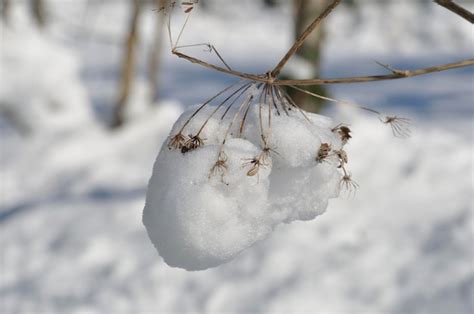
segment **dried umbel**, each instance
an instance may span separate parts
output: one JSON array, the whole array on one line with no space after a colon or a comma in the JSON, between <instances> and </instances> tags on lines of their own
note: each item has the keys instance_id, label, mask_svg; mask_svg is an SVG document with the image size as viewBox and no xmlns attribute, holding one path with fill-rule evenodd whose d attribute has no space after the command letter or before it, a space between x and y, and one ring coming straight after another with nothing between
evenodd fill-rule
<instances>
[{"instance_id":1,"label":"dried umbel","mask_svg":"<svg viewBox=\"0 0 474 314\"><path fill-rule=\"evenodd\" d=\"M249 166L251 168L246 172L247 176L253 176L257 175L260 169L260 167L264 167L269 165L265 163L264 163L262 159L259 157L255 157L248 159L244 159L243 167L245 167Z\"/></svg>"},{"instance_id":2,"label":"dried umbel","mask_svg":"<svg viewBox=\"0 0 474 314\"><path fill-rule=\"evenodd\" d=\"M339 164L338 168L343 168L346 163L347 165L348 159L347 153L342 149L340 149L335 151L334 152L334 153L337 158L339 162Z\"/></svg>"},{"instance_id":3,"label":"dried umbel","mask_svg":"<svg viewBox=\"0 0 474 314\"><path fill-rule=\"evenodd\" d=\"M182 148L181 147L181 151L183 154L195 149L196 149L201 146L204 145L204 139L199 136L199 134L195 135L189 134L189 138L185 141Z\"/></svg>"},{"instance_id":4,"label":"dried umbel","mask_svg":"<svg viewBox=\"0 0 474 314\"><path fill-rule=\"evenodd\" d=\"M180 149L180 150L184 147L186 140L186 138L180 133L177 134L171 138L168 145L169 149Z\"/></svg>"},{"instance_id":5,"label":"dried umbel","mask_svg":"<svg viewBox=\"0 0 474 314\"><path fill-rule=\"evenodd\" d=\"M214 165L212 167L210 171L209 178L210 179L214 176L219 176L221 180L222 183L225 183L224 178L224 176L228 168L227 162L228 158L226 154L222 151L218 154L218 158Z\"/></svg>"},{"instance_id":6,"label":"dried umbel","mask_svg":"<svg viewBox=\"0 0 474 314\"><path fill-rule=\"evenodd\" d=\"M379 118L382 123L390 125L392 132L395 137L406 138L410 136L410 119L394 116L385 116Z\"/></svg>"},{"instance_id":7,"label":"dried umbel","mask_svg":"<svg viewBox=\"0 0 474 314\"><path fill-rule=\"evenodd\" d=\"M259 182L260 172L271 168L272 162L279 164L281 160L298 159L298 151L292 152L287 150L288 143L284 143L281 155L277 147L282 144L280 136L289 136L281 132L283 121L290 121L296 125L290 127L290 136L294 132L294 138L301 137L301 145L306 149L315 151L315 166L326 161L340 171L341 180L343 180L348 159L346 152L343 148L352 137L348 126L340 124L335 127L327 127L326 132L335 138L333 143L327 142L321 143L310 134L315 122L311 115L301 110L282 88L268 84L264 84L242 80L224 89L199 106L175 127L177 131L171 135L167 145L170 150L179 150L183 155L210 145L216 145L220 148L209 170L208 178L218 177L220 182L226 185L230 184L226 177L234 175L229 171L243 171L247 177L256 177ZM230 153L227 149L227 141L234 138L251 139L252 143L261 147L260 151L255 155L241 158L240 168L230 169L228 163ZM308 129L307 135L298 134L298 128ZM346 184L341 184L343 188L350 187ZM189 134L185 138L182 134ZM306 135L307 141L303 142Z\"/></svg>"},{"instance_id":8,"label":"dried umbel","mask_svg":"<svg viewBox=\"0 0 474 314\"><path fill-rule=\"evenodd\" d=\"M345 125L341 124L340 124L331 130L336 133L340 136L343 145L347 144L347 143L352 137L350 133L351 133L351 131L349 127Z\"/></svg>"},{"instance_id":9,"label":"dried umbel","mask_svg":"<svg viewBox=\"0 0 474 314\"><path fill-rule=\"evenodd\" d=\"M348 195L349 197L354 195L356 190L360 187L359 186L356 182L352 180L352 175L343 168L342 169L344 170L344 174L340 182L340 188L343 192L344 193Z\"/></svg>"},{"instance_id":10,"label":"dried umbel","mask_svg":"<svg viewBox=\"0 0 474 314\"><path fill-rule=\"evenodd\" d=\"M318 156L316 157L316 161L319 163L323 162L329 155L329 154L331 150L331 145L327 143L322 143L320 147L318 152Z\"/></svg>"}]
</instances>

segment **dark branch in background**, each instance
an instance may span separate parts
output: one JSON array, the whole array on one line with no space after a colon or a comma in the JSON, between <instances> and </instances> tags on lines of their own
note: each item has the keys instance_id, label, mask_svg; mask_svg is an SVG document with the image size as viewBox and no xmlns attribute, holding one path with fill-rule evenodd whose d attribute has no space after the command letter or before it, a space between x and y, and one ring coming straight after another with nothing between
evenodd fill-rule
<instances>
[{"instance_id":1,"label":"dark branch in background","mask_svg":"<svg viewBox=\"0 0 474 314\"><path fill-rule=\"evenodd\" d=\"M125 121L124 112L130 93L131 87L133 82L135 67L135 62L136 44L138 40L138 23L140 19L142 4L141 0L130 0L133 4L133 14L131 19L125 47L125 53L122 65L122 76L120 81L119 98L114 111L114 115L111 127L114 128L120 127Z\"/></svg>"},{"instance_id":2,"label":"dark branch in background","mask_svg":"<svg viewBox=\"0 0 474 314\"><path fill-rule=\"evenodd\" d=\"M1 2L2 6L1 11L1 17L3 21L7 24L8 24L10 12L11 4L10 0L2 0Z\"/></svg>"},{"instance_id":3,"label":"dark branch in background","mask_svg":"<svg viewBox=\"0 0 474 314\"><path fill-rule=\"evenodd\" d=\"M150 92L150 104L153 104L159 97L159 77L160 63L162 47L163 40L162 39L163 35L163 31L165 23L165 19L162 15L156 22L154 32L153 45L149 57L148 63L149 67L148 72L148 77ZM157 8L163 7L167 5L168 0L154 0Z\"/></svg>"},{"instance_id":4,"label":"dark branch in background","mask_svg":"<svg viewBox=\"0 0 474 314\"><path fill-rule=\"evenodd\" d=\"M311 76L307 77L301 77L302 73L291 71L286 71L282 70L279 79L293 79L316 78L321 76L321 71L323 47L327 41L327 26L322 22L305 40L303 44L298 50L293 57L303 60L307 65L310 70ZM332 0L292 0L294 31L294 38L297 38L306 30L307 26L313 22L315 16L319 16ZM309 112L318 112L325 104L324 100L318 99L294 89L287 89L288 94L295 102L299 104L302 109ZM320 95L329 95L330 93L326 85L318 85L309 87L309 90Z\"/></svg>"},{"instance_id":5,"label":"dark branch in background","mask_svg":"<svg viewBox=\"0 0 474 314\"><path fill-rule=\"evenodd\" d=\"M450 0L434 0L434 2L441 6L442 6L447 9L460 16L468 21L472 24L474 23L474 13L473 13L457 4Z\"/></svg>"},{"instance_id":6,"label":"dark branch in background","mask_svg":"<svg viewBox=\"0 0 474 314\"><path fill-rule=\"evenodd\" d=\"M43 0L32 0L31 3L31 9L36 22L40 28L44 28L45 27L47 23L47 19L45 7L45 4Z\"/></svg>"}]
</instances>

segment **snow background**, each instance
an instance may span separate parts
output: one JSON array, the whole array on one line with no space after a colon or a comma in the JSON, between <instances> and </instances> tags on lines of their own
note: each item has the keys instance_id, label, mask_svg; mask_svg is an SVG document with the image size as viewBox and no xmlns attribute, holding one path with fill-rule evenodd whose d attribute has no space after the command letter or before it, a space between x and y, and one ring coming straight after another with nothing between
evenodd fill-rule
<instances>
[{"instance_id":1,"label":"snow background","mask_svg":"<svg viewBox=\"0 0 474 314\"><path fill-rule=\"evenodd\" d=\"M16 112L33 131L32 136L23 136L11 128L6 119L0 118L0 245L1 249L0 308L1 313L15 313L230 312L407 313L472 313L474 309L473 224L473 127L474 71L472 67L417 78L389 82L332 86L333 97L354 101L392 113L399 113L414 119L414 135L408 140L395 139L375 118L362 113L331 108L326 113L336 121L350 123L354 138L347 148L350 157L349 166L360 188L354 199L332 200L326 213L313 221L282 226L269 238L251 248L226 265L203 272L188 272L168 267L156 253L141 222L147 184L158 149L184 107L202 101L231 81L228 77L197 67L163 52L162 100L150 108L146 101L145 63L139 64L139 78L130 107L130 122L114 133L104 127L115 99L121 52L120 42L127 24L127 6L125 1L92 2L92 9L86 12L83 0L53 0L51 9L54 19L46 35L35 32L25 12L24 3L17 1L12 26L1 26L0 63L0 112ZM323 76L384 73L374 59L401 68L415 68L471 57L474 49L473 26L428 1L389 1L363 1L357 15L342 6L328 19L328 39L324 53ZM259 73L273 66L291 43L289 7L266 10L254 1L221 1L210 12L196 11L182 42L212 42L233 68ZM147 7L141 27L141 61L147 56L156 13ZM199 56L206 56L199 49L192 51Z\"/></svg>"}]
</instances>

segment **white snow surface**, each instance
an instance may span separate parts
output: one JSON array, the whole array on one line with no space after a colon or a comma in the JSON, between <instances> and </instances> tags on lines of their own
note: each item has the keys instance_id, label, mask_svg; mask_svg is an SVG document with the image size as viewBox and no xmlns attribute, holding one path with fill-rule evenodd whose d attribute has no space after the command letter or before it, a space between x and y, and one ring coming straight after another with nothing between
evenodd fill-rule
<instances>
[{"instance_id":1,"label":"white snow surface","mask_svg":"<svg viewBox=\"0 0 474 314\"><path fill-rule=\"evenodd\" d=\"M0 56L0 76L2 80L0 86L0 114L8 116L16 128L26 134L35 134L43 132L55 132L75 129L80 125L91 125L94 119L89 104L87 92L79 77L79 61L71 50L55 42L47 35L30 26L20 27L2 27L1 36L2 50Z\"/></svg>"},{"instance_id":2,"label":"white snow surface","mask_svg":"<svg viewBox=\"0 0 474 314\"><path fill-rule=\"evenodd\" d=\"M147 185L155 158L183 109L181 105L199 103L228 83L222 77L166 55L163 70L163 96L181 101L164 100L150 108L141 91L135 91L130 106L132 119L121 129L112 133L93 120L94 125L70 120L72 126L67 133L53 121L46 133L39 129L30 137L21 136L0 125L0 313L268 313L449 313L470 314L474 312L474 291L473 122L474 76L471 68L398 81L339 86L330 88L331 96L372 106L413 118L414 134L407 140L396 139L376 118L356 112L329 112L335 123L349 123L354 137L347 146L350 170L360 187L353 199L332 199L326 213L311 221L277 225L270 236L258 242L221 266L198 272L188 272L165 264L150 241L142 224L142 214ZM81 110L102 109L114 103L117 85L116 78L121 46L100 42L100 38L121 38L127 25L127 1L86 1L93 6L88 14L83 11L85 0L50 0L54 34L29 35L20 29L21 36L7 39L8 28L1 24L1 67L11 67L3 56L5 51L17 51L17 60L25 60L29 66L18 66L13 73L0 74L0 87L13 86L11 77L18 77L18 90L10 93L7 100L15 101L22 98L21 108L27 108L28 93L58 97L75 103L78 93L72 88L49 88L54 82L40 82L43 76L34 74L39 65L27 60L35 47L42 47L38 52L54 73L65 71L61 84L86 89L92 97ZM379 69L373 59L404 68L416 68L471 57L474 45L472 26L429 1L394 0L390 1L361 1L361 17L358 21L343 6L328 20L331 39L325 49L324 70L327 76L370 74ZM239 5L258 1L225 1L226 14L195 14L191 21L197 32L186 33L190 42L212 41L233 68L258 72L273 66L290 44L289 13ZM148 9L142 30L151 30L156 13ZM83 68L79 82L73 65L77 60ZM148 32L144 31L140 53L145 54ZM52 54L73 62L50 62ZM79 28L82 15L87 15L84 29ZM28 81L42 90L24 88ZM28 1L11 1L13 5L28 5ZM376 5L390 2L390 11ZM396 38L384 35L387 27ZM463 2L472 9L472 1Z\"/></svg>"},{"instance_id":3,"label":"white snow surface","mask_svg":"<svg viewBox=\"0 0 474 314\"><path fill-rule=\"evenodd\" d=\"M131 124L120 133L84 132L55 143L24 143L14 151L33 151L19 160L2 161L2 195L20 189L24 192L2 205L0 246L2 251L1 304L3 313L45 312L51 313L186 312L231 313L254 312L401 313L472 313L473 270L471 245L473 240L472 143L463 135L446 131L439 127L418 123L416 133L408 140L398 140L373 117L350 113L354 138L347 146L352 174L361 187L353 199L337 199L330 202L330 210L313 221L279 225L271 236L243 252L230 262L203 272L188 272L167 266L157 254L149 240L141 222L145 187L155 155L179 113L179 107L169 104ZM21 185L20 172L30 173L40 167L41 186ZM89 154L76 154L78 143L87 144Z\"/></svg>"},{"instance_id":4,"label":"white snow surface","mask_svg":"<svg viewBox=\"0 0 474 314\"><path fill-rule=\"evenodd\" d=\"M178 149L169 149L168 144L197 108L192 106L176 123L158 155L149 184L143 220L151 240L167 264L189 270L201 270L217 266L232 259L241 252L264 238L280 223L287 223L297 220L310 220L323 213L327 206L329 198L338 197L341 175L337 168L339 164L335 154L319 164L316 160L321 143L329 144L334 150L341 148L341 140L331 130L333 126L330 119L316 114L307 114L306 117L294 109L287 115L270 111L267 104L252 103L252 107L247 117L248 121L243 134L239 137L239 123L233 123L244 115L241 109L230 110L225 118L220 118L226 107L216 111L215 106L206 106L187 125L183 133L195 134L207 117L211 117L208 121L200 136L205 139L205 145L184 154ZM251 174L254 164L249 162L261 154L263 146L260 128L263 124L267 147L272 149L264 159L256 174ZM212 168L222 151L224 155L225 169L220 173L212 173ZM264 116L265 123L260 124L260 115ZM267 123L268 111L273 122ZM221 146L228 130L226 142Z\"/></svg>"}]
</instances>

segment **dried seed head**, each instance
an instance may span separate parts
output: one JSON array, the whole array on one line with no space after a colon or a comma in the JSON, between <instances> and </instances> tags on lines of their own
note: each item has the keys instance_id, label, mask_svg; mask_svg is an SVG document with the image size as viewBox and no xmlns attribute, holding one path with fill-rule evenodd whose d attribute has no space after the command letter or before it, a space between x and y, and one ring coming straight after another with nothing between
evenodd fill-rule
<instances>
[{"instance_id":1,"label":"dried seed head","mask_svg":"<svg viewBox=\"0 0 474 314\"><path fill-rule=\"evenodd\" d=\"M317 162L320 163L325 160L328 156L331 150L331 145L327 143L322 143L319 149L316 159Z\"/></svg>"},{"instance_id":2,"label":"dried seed head","mask_svg":"<svg viewBox=\"0 0 474 314\"><path fill-rule=\"evenodd\" d=\"M270 161L270 153L271 149L266 150L264 149L259 155L253 158L248 159L244 159L243 167L245 167L250 165L251 167L247 173L247 176L255 176L258 172L260 168L263 168L269 165Z\"/></svg>"},{"instance_id":3,"label":"dried seed head","mask_svg":"<svg viewBox=\"0 0 474 314\"><path fill-rule=\"evenodd\" d=\"M402 138L406 138L410 136L410 119L394 116L386 116L379 119L385 124L389 124L392 130L393 135L396 137Z\"/></svg>"},{"instance_id":4,"label":"dried seed head","mask_svg":"<svg viewBox=\"0 0 474 314\"><path fill-rule=\"evenodd\" d=\"M178 133L170 139L168 146L169 149L182 149L186 141L185 137L181 134L183 133Z\"/></svg>"},{"instance_id":5,"label":"dried seed head","mask_svg":"<svg viewBox=\"0 0 474 314\"><path fill-rule=\"evenodd\" d=\"M342 149L334 151L335 154L338 158L340 163L339 168L342 168L348 161L348 157L346 152Z\"/></svg>"},{"instance_id":6,"label":"dried seed head","mask_svg":"<svg viewBox=\"0 0 474 314\"><path fill-rule=\"evenodd\" d=\"M275 149L268 146L265 146L262 150L261 155L260 153L259 158L262 164L267 165L270 163L271 159L271 154L273 153L277 155L279 155L277 151Z\"/></svg>"},{"instance_id":7,"label":"dried seed head","mask_svg":"<svg viewBox=\"0 0 474 314\"><path fill-rule=\"evenodd\" d=\"M277 153L275 150L267 146L265 146L262 150L262 152L257 156L253 158L248 159L244 159L244 162L243 167L250 165L251 167L247 173L247 176L255 176L261 168L267 167L271 162L271 155L270 157L271 152Z\"/></svg>"},{"instance_id":8,"label":"dried seed head","mask_svg":"<svg viewBox=\"0 0 474 314\"><path fill-rule=\"evenodd\" d=\"M182 8L183 6L184 13L189 13L194 9L194 5L198 3L200 1L198 0L195 0L191 1L182 1L181 4Z\"/></svg>"},{"instance_id":9,"label":"dried seed head","mask_svg":"<svg viewBox=\"0 0 474 314\"><path fill-rule=\"evenodd\" d=\"M340 182L340 189L346 192L350 196L354 194L359 187L359 186L356 182L352 180L352 176L350 172L347 172L344 168L344 174Z\"/></svg>"},{"instance_id":10,"label":"dried seed head","mask_svg":"<svg viewBox=\"0 0 474 314\"><path fill-rule=\"evenodd\" d=\"M219 154L218 159L210 170L209 179L213 176L218 174L221 178L221 182L225 183L223 178L228 168L227 163L227 155L223 152L225 151L221 151Z\"/></svg>"},{"instance_id":11,"label":"dried seed head","mask_svg":"<svg viewBox=\"0 0 474 314\"><path fill-rule=\"evenodd\" d=\"M252 158L245 164L243 165L251 165L251 168L248 170L247 175L248 176L255 176L258 172L260 168L261 164L262 165L258 159L254 158Z\"/></svg>"},{"instance_id":12,"label":"dried seed head","mask_svg":"<svg viewBox=\"0 0 474 314\"><path fill-rule=\"evenodd\" d=\"M201 146L204 145L204 139L200 138L199 135L192 136L194 135L190 134L189 135L189 139L186 141L185 141L181 150L183 154L188 152L189 151L196 149Z\"/></svg>"},{"instance_id":13,"label":"dried seed head","mask_svg":"<svg viewBox=\"0 0 474 314\"><path fill-rule=\"evenodd\" d=\"M174 0L166 4L161 6L154 10L157 11L159 13L161 13L161 11L164 15L171 14L171 12L174 8L176 5L176 1Z\"/></svg>"},{"instance_id":14,"label":"dried seed head","mask_svg":"<svg viewBox=\"0 0 474 314\"><path fill-rule=\"evenodd\" d=\"M347 142L353 137L350 135L351 131L350 128L342 124L339 125L332 129L333 132L338 134L340 137L343 145L347 144Z\"/></svg>"}]
</instances>

